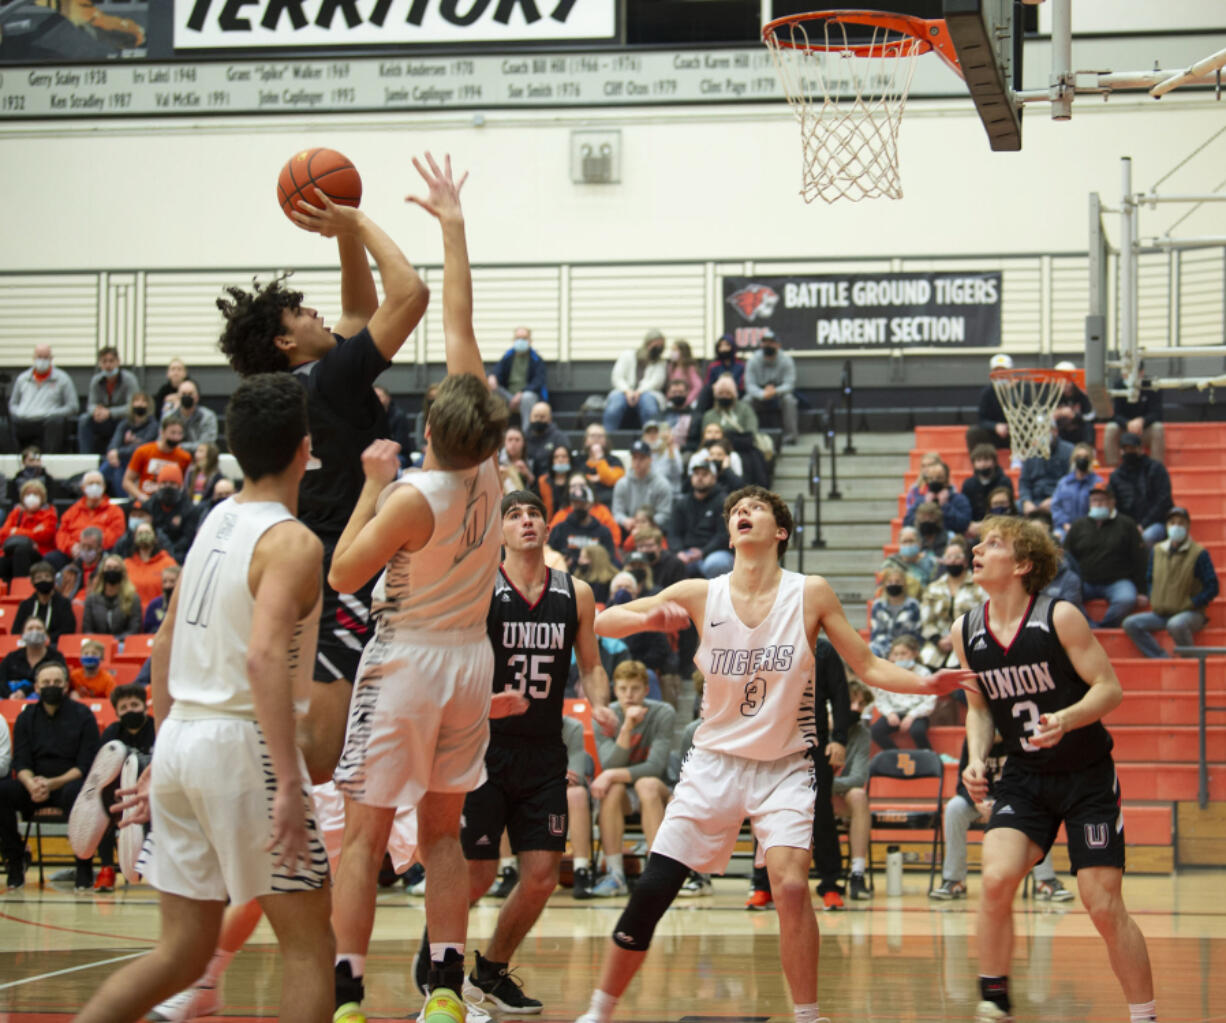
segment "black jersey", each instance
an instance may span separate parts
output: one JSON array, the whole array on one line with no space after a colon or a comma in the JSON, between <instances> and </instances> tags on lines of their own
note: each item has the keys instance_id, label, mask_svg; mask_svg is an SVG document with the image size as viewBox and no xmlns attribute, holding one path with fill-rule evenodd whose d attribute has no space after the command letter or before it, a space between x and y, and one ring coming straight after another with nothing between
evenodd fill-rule
<instances>
[{"instance_id":1,"label":"black jersey","mask_svg":"<svg viewBox=\"0 0 1226 1023\"><path fill-rule=\"evenodd\" d=\"M968 668L977 673L980 691L989 704L996 730L1001 734L1006 753L1028 769L1045 772L1066 771L1087 767L1107 755L1112 747L1111 735L1100 721L1069 732L1052 748L1037 748L1028 739L1039 727L1041 715L1054 713L1079 701L1090 687L1078 674L1056 634L1053 618L1056 599L1041 594L1032 598L1013 643L1006 647L992 634L987 618L989 601L964 615L962 637Z\"/></svg>"},{"instance_id":2,"label":"black jersey","mask_svg":"<svg viewBox=\"0 0 1226 1023\"><path fill-rule=\"evenodd\" d=\"M550 568L548 581L536 603L531 605L499 569L486 623L495 658L493 692L515 691L529 698L529 708L524 714L490 721L492 741L560 744L563 701L578 624L578 608L573 582L567 573Z\"/></svg>"},{"instance_id":3,"label":"black jersey","mask_svg":"<svg viewBox=\"0 0 1226 1023\"><path fill-rule=\"evenodd\" d=\"M374 380L390 365L376 346L366 327L347 340L336 335L339 344L318 360L293 369L307 390L312 459L299 487L298 518L324 541L329 552L343 531L365 482L360 455L373 441L387 436L387 415L373 390Z\"/></svg>"}]
</instances>

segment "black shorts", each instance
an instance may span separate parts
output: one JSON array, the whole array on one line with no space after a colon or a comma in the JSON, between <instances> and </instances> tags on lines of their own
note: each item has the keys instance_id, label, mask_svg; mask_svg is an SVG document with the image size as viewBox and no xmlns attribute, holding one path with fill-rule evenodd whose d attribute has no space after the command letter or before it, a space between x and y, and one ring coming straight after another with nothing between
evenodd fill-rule
<instances>
[{"instance_id":1,"label":"black shorts","mask_svg":"<svg viewBox=\"0 0 1226 1023\"><path fill-rule=\"evenodd\" d=\"M516 853L534 850L564 852L567 839L567 759L565 747L559 743L555 746L490 745L485 756L488 779L484 785L467 795L464 806L461 840L465 857L469 860L498 860L501 833L506 829L512 850Z\"/></svg>"},{"instance_id":2,"label":"black shorts","mask_svg":"<svg viewBox=\"0 0 1226 1023\"><path fill-rule=\"evenodd\" d=\"M1021 831L1046 853L1054 842L1061 822L1065 824L1072 873L1076 874L1080 868L1106 866L1123 869L1125 864L1125 840L1120 788L1112 757L1106 756L1096 763L1076 771L1043 773L1026 769L1015 756L1007 759L1001 779L993 786L993 809L985 830L1008 828Z\"/></svg>"},{"instance_id":3,"label":"black shorts","mask_svg":"<svg viewBox=\"0 0 1226 1023\"><path fill-rule=\"evenodd\" d=\"M371 619L372 592L375 579L369 581L354 594L340 594L327 585L326 578L331 559L331 546L325 552L323 595L315 665L313 676L315 682L330 683L343 679L353 683L356 678L359 661L365 645L373 635L375 625Z\"/></svg>"}]
</instances>

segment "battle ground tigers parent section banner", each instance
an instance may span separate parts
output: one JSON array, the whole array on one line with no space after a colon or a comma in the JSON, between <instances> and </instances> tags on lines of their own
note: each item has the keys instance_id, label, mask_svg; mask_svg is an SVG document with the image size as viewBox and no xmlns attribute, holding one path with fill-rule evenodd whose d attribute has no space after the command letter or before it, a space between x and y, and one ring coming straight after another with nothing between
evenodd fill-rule
<instances>
[{"instance_id":1,"label":"battle ground tigers parent section banner","mask_svg":"<svg viewBox=\"0 0 1226 1023\"><path fill-rule=\"evenodd\" d=\"M936 272L865 274L837 274L801 277L724 277L724 330L733 334L739 347L758 347L764 329L771 328L785 348L795 350L888 349L902 347L998 347L1001 343L1001 272Z\"/></svg>"}]
</instances>

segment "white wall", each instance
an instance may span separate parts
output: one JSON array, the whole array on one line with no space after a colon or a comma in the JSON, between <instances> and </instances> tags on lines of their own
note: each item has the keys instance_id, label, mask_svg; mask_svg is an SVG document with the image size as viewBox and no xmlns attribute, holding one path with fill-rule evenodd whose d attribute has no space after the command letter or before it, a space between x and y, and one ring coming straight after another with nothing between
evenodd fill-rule
<instances>
[{"instance_id":1,"label":"white wall","mask_svg":"<svg viewBox=\"0 0 1226 1023\"><path fill-rule=\"evenodd\" d=\"M1224 125L1225 106L1208 99L1173 96L1162 101L1118 96L1107 105L1082 97L1071 122L1054 124L1041 107L1026 112L1022 153L992 154L970 102L912 103L906 112L900 141L905 200L806 206L799 198L799 143L796 125L783 105L539 113L491 111L477 128L469 115L214 119L3 126L0 130L0 187L5 198L0 270L318 265L333 262L332 248L294 229L276 206L274 187L279 167L290 154L307 145L330 145L349 154L364 175L367 208L419 262L440 260L437 234L425 214L401 200L419 184L408 157L425 149L451 153L458 166L473 170L465 193L474 262L798 257L846 255L1063 251L1085 249L1087 192L1098 190L1110 205L1120 201L1119 157L1133 156L1136 187L1147 187ZM585 125L622 129L622 184L609 186L573 185L569 177L569 132ZM1167 186L1167 190L1206 190L1218 184L1226 136ZM1225 233L1221 209L1203 208L1181 233ZM1166 208L1146 221L1145 233L1155 233L1177 215Z\"/></svg>"}]
</instances>

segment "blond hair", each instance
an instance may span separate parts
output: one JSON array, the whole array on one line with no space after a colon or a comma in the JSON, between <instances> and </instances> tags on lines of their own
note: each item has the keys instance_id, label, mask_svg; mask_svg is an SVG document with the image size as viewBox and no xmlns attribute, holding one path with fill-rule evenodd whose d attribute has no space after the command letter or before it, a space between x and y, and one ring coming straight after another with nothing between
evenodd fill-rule
<instances>
[{"instance_id":1,"label":"blond hair","mask_svg":"<svg viewBox=\"0 0 1226 1023\"><path fill-rule=\"evenodd\" d=\"M453 470L469 469L491 457L501 448L509 414L506 402L489 388L485 381L473 374L451 374L440 384L427 416L430 433L430 445L435 458L442 467Z\"/></svg>"}]
</instances>

